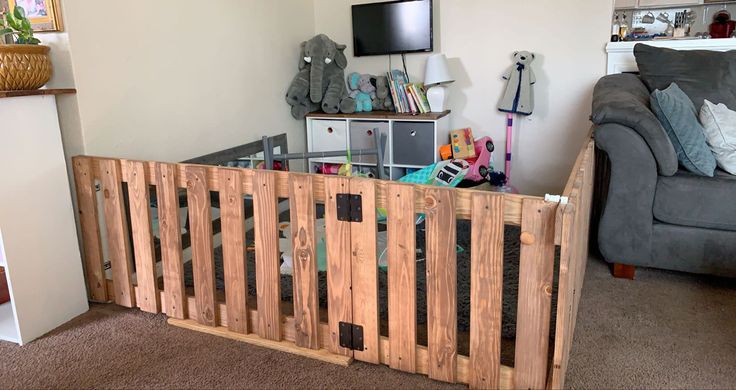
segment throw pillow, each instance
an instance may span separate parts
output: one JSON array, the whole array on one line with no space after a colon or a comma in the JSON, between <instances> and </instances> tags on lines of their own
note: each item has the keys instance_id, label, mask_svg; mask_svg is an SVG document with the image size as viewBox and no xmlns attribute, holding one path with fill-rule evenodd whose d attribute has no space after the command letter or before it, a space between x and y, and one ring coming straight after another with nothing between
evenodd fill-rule
<instances>
[{"instance_id":1,"label":"throw pillow","mask_svg":"<svg viewBox=\"0 0 736 390\"><path fill-rule=\"evenodd\" d=\"M736 175L736 111L731 110L723 104L714 104L706 99L700 111L700 120L704 128L706 140L712 151L718 164L721 168L731 174Z\"/></svg>"},{"instance_id":2,"label":"throw pillow","mask_svg":"<svg viewBox=\"0 0 736 390\"><path fill-rule=\"evenodd\" d=\"M654 90L651 96L650 102L652 110L659 119L672 142L681 165L689 171L699 175L713 177L716 166L716 160L706 142L703 126L698 122L697 113L693 104L689 97L680 89L676 83L672 83L666 90Z\"/></svg>"},{"instance_id":3,"label":"throw pillow","mask_svg":"<svg viewBox=\"0 0 736 390\"><path fill-rule=\"evenodd\" d=\"M736 50L724 52L705 50L678 50L654 47L639 43L633 48L641 78L651 93L657 89L663 90L668 87L671 83L676 82L679 86L692 100L697 110L700 109L705 98L714 103L722 103L731 108L736 108Z\"/></svg>"}]
</instances>

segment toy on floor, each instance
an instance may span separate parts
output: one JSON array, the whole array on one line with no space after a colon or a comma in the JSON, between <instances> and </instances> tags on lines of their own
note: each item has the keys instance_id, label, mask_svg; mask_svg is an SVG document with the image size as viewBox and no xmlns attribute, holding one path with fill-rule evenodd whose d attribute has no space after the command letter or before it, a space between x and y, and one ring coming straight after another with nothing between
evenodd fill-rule
<instances>
[{"instance_id":1,"label":"toy on floor","mask_svg":"<svg viewBox=\"0 0 736 390\"><path fill-rule=\"evenodd\" d=\"M512 136L514 114L531 115L534 107L534 97L532 85L535 84L536 80L531 64L535 57L533 53L526 51L514 52L514 59L515 63L508 69L503 78L508 81L506 89L498 105L498 110L507 113L506 124L506 149L505 168L504 173L508 183L511 177L511 170ZM506 192L516 192L510 185Z\"/></svg>"},{"instance_id":2,"label":"toy on floor","mask_svg":"<svg viewBox=\"0 0 736 390\"><path fill-rule=\"evenodd\" d=\"M483 181L488 174L494 170L492 154L495 148L494 144L491 138L486 136L474 141L474 153L477 157L467 160L471 165L470 169L465 177L466 180L479 181Z\"/></svg>"}]
</instances>

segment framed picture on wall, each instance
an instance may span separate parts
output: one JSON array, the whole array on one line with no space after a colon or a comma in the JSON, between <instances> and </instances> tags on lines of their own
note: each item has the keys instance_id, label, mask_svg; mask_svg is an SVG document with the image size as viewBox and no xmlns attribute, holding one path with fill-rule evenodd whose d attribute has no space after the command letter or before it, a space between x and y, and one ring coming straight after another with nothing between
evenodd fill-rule
<instances>
[{"instance_id":1,"label":"framed picture on wall","mask_svg":"<svg viewBox=\"0 0 736 390\"><path fill-rule=\"evenodd\" d=\"M0 9L8 10L12 10L17 6L22 7L25 11L27 16L30 21L35 32L58 32L63 31L63 25L59 0L0 0Z\"/></svg>"}]
</instances>

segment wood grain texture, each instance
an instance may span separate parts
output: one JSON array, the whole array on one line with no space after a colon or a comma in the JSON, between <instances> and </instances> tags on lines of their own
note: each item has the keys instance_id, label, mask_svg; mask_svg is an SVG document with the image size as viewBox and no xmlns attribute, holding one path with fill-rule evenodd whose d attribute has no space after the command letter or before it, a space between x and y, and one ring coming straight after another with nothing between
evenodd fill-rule
<instances>
[{"instance_id":1,"label":"wood grain texture","mask_svg":"<svg viewBox=\"0 0 736 390\"><path fill-rule=\"evenodd\" d=\"M258 334L263 338L277 341L281 340L280 295L280 265L278 239L278 218L275 173L271 171L255 170L253 174L253 201L255 232L256 264L256 282L259 319Z\"/></svg>"},{"instance_id":2,"label":"wood grain texture","mask_svg":"<svg viewBox=\"0 0 736 390\"><path fill-rule=\"evenodd\" d=\"M95 184L95 176L91 159L86 157L74 157L72 161L80 226L82 237L82 252L89 299L98 302L104 302L108 300L105 283L105 274L96 195Z\"/></svg>"},{"instance_id":3,"label":"wood grain texture","mask_svg":"<svg viewBox=\"0 0 736 390\"><path fill-rule=\"evenodd\" d=\"M417 318L416 299L416 248L415 221L413 187L409 185L391 184L387 186L387 224L388 238L387 242L388 260L388 291L390 367L399 370L412 373L416 372Z\"/></svg>"},{"instance_id":4,"label":"wood grain texture","mask_svg":"<svg viewBox=\"0 0 736 390\"><path fill-rule=\"evenodd\" d=\"M213 241L210 193L207 187L207 171L204 167L188 166L185 172L187 185L187 197L192 250L192 262L195 296L197 304L197 319L199 323L209 326L214 326L218 324L217 312L215 308L216 302L216 291L214 267Z\"/></svg>"},{"instance_id":5,"label":"wood grain texture","mask_svg":"<svg viewBox=\"0 0 736 390\"><path fill-rule=\"evenodd\" d=\"M22 97L27 96L51 95L72 94L76 94L76 89L68 88L64 89L41 89L31 90L9 91L0 91L0 98Z\"/></svg>"},{"instance_id":6,"label":"wood grain texture","mask_svg":"<svg viewBox=\"0 0 736 390\"><path fill-rule=\"evenodd\" d=\"M135 297L132 282L132 269L127 221L125 214L121 180L121 169L119 160L107 160L100 163L100 176L104 200L104 210L108 244L108 248L114 284L114 300L116 304L127 307L135 307Z\"/></svg>"},{"instance_id":7,"label":"wood grain texture","mask_svg":"<svg viewBox=\"0 0 736 390\"><path fill-rule=\"evenodd\" d=\"M425 201L427 205L426 216L426 239L427 261L426 270L429 367L429 378L452 383L456 382L457 348L457 283L455 195L454 190L433 188L426 190Z\"/></svg>"},{"instance_id":8,"label":"wood grain texture","mask_svg":"<svg viewBox=\"0 0 736 390\"><path fill-rule=\"evenodd\" d=\"M151 220L150 195L147 179L147 167L143 162L122 160L123 176L127 179L128 187L131 227L138 290L137 305L141 310L152 313L159 313L161 310L158 287L157 288L155 258Z\"/></svg>"},{"instance_id":9,"label":"wood grain texture","mask_svg":"<svg viewBox=\"0 0 736 390\"><path fill-rule=\"evenodd\" d=\"M377 222L375 201L376 195L374 185L376 181L372 179L352 178L350 182L350 193L362 196L362 222L351 223L351 251L352 299L353 309L353 323L363 326L363 351L356 350L353 355L355 359L376 364L380 363L379 348L379 338L380 334L378 302L378 269L377 246Z\"/></svg>"},{"instance_id":10,"label":"wood grain texture","mask_svg":"<svg viewBox=\"0 0 736 390\"><path fill-rule=\"evenodd\" d=\"M162 302L163 309L169 317L180 319L186 319L188 314L184 281L184 276L181 241L180 209L177 182L177 171L174 164L158 163L155 168L157 181L156 193L158 206L159 228L165 298Z\"/></svg>"},{"instance_id":11,"label":"wood grain texture","mask_svg":"<svg viewBox=\"0 0 736 390\"><path fill-rule=\"evenodd\" d=\"M230 331L224 327L206 327L201 325L194 321L169 319L168 324L183 328L243 342L261 347L272 349L296 355L346 367L352 362L351 358L333 354L324 349L317 350L298 348L293 343L286 341L276 341L266 340L254 335L246 335Z\"/></svg>"},{"instance_id":12,"label":"wood grain texture","mask_svg":"<svg viewBox=\"0 0 736 390\"><path fill-rule=\"evenodd\" d=\"M531 234L534 238L533 244L521 244L520 257L515 359L515 383L520 388L542 389L546 385L549 337L554 260L554 244L556 203L545 202L541 200L524 200L522 215L522 231Z\"/></svg>"},{"instance_id":13,"label":"wood grain texture","mask_svg":"<svg viewBox=\"0 0 736 390\"><path fill-rule=\"evenodd\" d=\"M327 349L331 352L347 356L353 356L352 351L339 346L339 322L352 322L351 265L350 245L351 245L350 222L338 221L337 217L336 196L340 193L348 193L350 189L350 180L345 177L332 176L324 178L325 199L325 229L327 260L328 314L330 344Z\"/></svg>"},{"instance_id":14,"label":"wood grain texture","mask_svg":"<svg viewBox=\"0 0 736 390\"><path fill-rule=\"evenodd\" d=\"M503 209L503 197L496 194L474 194L472 199L473 215L471 231L470 342L470 357L469 383L471 388L486 389L497 389L500 384L500 353L503 276L504 236Z\"/></svg>"},{"instance_id":15,"label":"wood grain texture","mask_svg":"<svg viewBox=\"0 0 736 390\"><path fill-rule=\"evenodd\" d=\"M363 119L367 118L374 119L390 119L399 120L403 119L416 120L436 120L441 118L450 114L451 110L446 110L442 112L433 112L421 114L415 114L399 113L388 111L376 111L347 114L343 113L329 114L322 112L313 112L306 115L307 118L336 118L359 119Z\"/></svg>"},{"instance_id":16,"label":"wood grain texture","mask_svg":"<svg viewBox=\"0 0 736 390\"><path fill-rule=\"evenodd\" d=\"M524 199L540 199L539 197L533 196L503 193L505 202L504 211L505 224L520 225L521 221L521 207ZM483 193L483 191L464 189L455 189L456 204L456 218L461 219L471 219L471 196L475 193ZM278 197L288 198L288 182L291 172L275 171L276 179L276 193ZM208 185L211 191L219 191L220 186L219 167L211 166L199 166L207 169ZM315 175L313 179L315 201L320 204L325 202L324 182L327 178L322 175ZM423 192L433 187L420 185L415 185L414 190L416 213L423 213L426 206ZM375 182L377 195L376 201L379 208L386 208L385 187L391 182L379 180ZM243 193L251 196L253 192L252 182L249 178L253 176L253 170L241 169L246 179L243 184ZM177 185L181 187L186 187L185 176L185 171L188 164L176 164L180 181ZM96 168L102 160L115 160L99 157L93 157L93 164ZM149 161L145 163L152 166L157 162ZM155 177L151 177L151 184L155 182Z\"/></svg>"},{"instance_id":17,"label":"wood grain texture","mask_svg":"<svg viewBox=\"0 0 736 390\"><path fill-rule=\"evenodd\" d=\"M296 346L313 349L319 349L319 312L318 275L315 226L316 214L313 194L312 175L295 175L291 176L290 189L290 208L293 256L293 284L295 340Z\"/></svg>"},{"instance_id":18,"label":"wood grain texture","mask_svg":"<svg viewBox=\"0 0 736 390\"><path fill-rule=\"evenodd\" d=\"M242 193L242 171L222 168L220 172L222 183L219 193L220 201L220 214L222 230L221 235L222 243L225 291L229 322L228 327L230 331L240 333L248 333L247 288L247 272L245 256L245 230L244 201Z\"/></svg>"}]
</instances>

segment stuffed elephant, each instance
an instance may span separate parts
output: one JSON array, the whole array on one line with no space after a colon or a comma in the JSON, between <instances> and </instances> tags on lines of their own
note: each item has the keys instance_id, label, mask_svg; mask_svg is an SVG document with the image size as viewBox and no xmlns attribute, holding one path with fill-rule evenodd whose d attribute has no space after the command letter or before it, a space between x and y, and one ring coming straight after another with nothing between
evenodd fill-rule
<instances>
[{"instance_id":1,"label":"stuffed elephant","mask_svg":"<svg viewBox=\"0 0 736 390\"><path fill-rule=\"evenodd\" d=\"M352 107L353 112L368 112L372 111L372 100L376 98L376 89L371 80L373 76L366 74L351 73L348 77L347 82L348 80L349 97L354 100L354 105L351 107L344 106L340 108L345 112L349 112Z\"/></svg>"},{"instance_id":2,"label":"stuffed elephant","mask_svg":"<svg viewBox=\"0 0 736 390\"><path fill-rule=\"evenodd\" d=\"M392 98L390 94L390 89L388 83L388 78L385 76L376 76L371 78L371 81L374 85L376 89L376 97L372 101L372 107L377 110L384 111L394 111L394 107Z\"/></svg>"},{"instance_id":3,"label":"stuffed elephant","mask_svg":"<svg viewBox=\"0 0 736 390\"><path fill-rule=\"evenodd\" d=\"M344 70L347 65L347 60L344 54L345 45L337 44L324 34L320 34L301 44L299 71L290 84L286 96L286 101L292 107L291 114L296 119L303 119L308 112L321 108L325 113L335 113L339 112L342 101L347 98L347 92L344 80Z\"/></svg>"}]
</instances>

